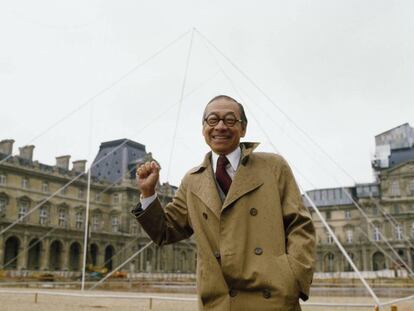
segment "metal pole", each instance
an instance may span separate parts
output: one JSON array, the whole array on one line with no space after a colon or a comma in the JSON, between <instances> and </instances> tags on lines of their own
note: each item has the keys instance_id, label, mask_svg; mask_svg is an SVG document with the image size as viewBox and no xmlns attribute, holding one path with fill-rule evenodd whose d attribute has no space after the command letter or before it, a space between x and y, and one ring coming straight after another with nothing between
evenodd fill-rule
<instances>
[{"instance_id":1,"label":"metal pole","mask_svg":"<svg viewBox=\"0 0 414 311\"><path fill-rule=\"evenodd\" d=\"M86 212L85 224L84 239L83 260L82 274L82 278L81 291L84 291L85 282L86 264L87 252L88 246L88 242L89 222L89 218L90 198L90 191L91 171L91 166L88 171L88 180L87 191Z\"/></svg>"}]
</instances>

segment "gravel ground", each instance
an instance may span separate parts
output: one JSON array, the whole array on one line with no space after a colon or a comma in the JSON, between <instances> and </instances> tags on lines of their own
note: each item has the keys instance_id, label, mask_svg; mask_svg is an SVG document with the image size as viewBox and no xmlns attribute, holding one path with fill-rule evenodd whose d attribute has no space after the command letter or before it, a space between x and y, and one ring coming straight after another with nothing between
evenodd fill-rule
<instances>
[{"instance_id":1,"label":"gravel ground","mask_svg":"<svg viewBox=\"0 0 414 311\"><path fill-rule=\"evenodd\" d=\"M47 291L41 290L36 290L39 294L35 303L35 296L33 293L29 294L27 289L5 288L0 288L0 311L70 311L74 310L91 311L139 311L150 310L149 305L149 299L120 298L120 296L126 297L131 296L146 296L150 295L156 297L176 297L195 298L195 295L177 294L138 294L120 292L100 291L95 291L91 294L102 295L107 296L102 298L59 296L53 296L42 294ZM152 302L152 310L157 311L192 311L197 310L197 303L194 301L163 301L154 299ZM308 302L360 303L371 303L372 299L365 297L322 297L314 296ZM355 311L374 310L372 308L316 307L304 306L301 308L305 311ZM398 304L398 311L414 311L414 300ZM48 290L47 292L74 294L79 294L79 291ZM6 290L16 291L19 293L5 293ZM390 307L386 307L381 310L390 310ZM391 300L388 298L381 301L386 301ZM109 297L113 295L119 298ZM90 294L87 290L85 294Z\"/></svg>"}]
</instances>

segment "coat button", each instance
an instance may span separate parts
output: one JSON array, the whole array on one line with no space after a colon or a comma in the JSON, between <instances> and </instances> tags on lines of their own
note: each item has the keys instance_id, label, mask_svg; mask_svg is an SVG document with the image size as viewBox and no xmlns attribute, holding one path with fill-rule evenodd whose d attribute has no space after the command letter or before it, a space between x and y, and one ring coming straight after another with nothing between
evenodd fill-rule
<instances>
[{"instance_id":1,"label":"coat button","mask_svg":"<svg viewBox=\"0 0 414 311\"><path fill-rule=\"evenodd\" d=\"M258 212L256 208L251 208L250 210L250 214L251 216L255 216L259 213Z\"/></svg>"},{"instance_id":2,"label":"coat button","mask_svg":"<svg viewBox=\"0 0 414 311\"><path fill-rule=\"evenodd\" d=\"M219 260L221 256L219 251L216 251L215 250L214 255L216 258L217 259Z\"/></svg>"},{"instance_id":3,"label":"coat button","mask_svg":"<svg viewBox=\"0 0 414 311\"><path fill-rule=\"evenodd\" d=\"M237 296L237 291L234 289L230 289L229 293L230 297L234 297Z\"/></svg>"},{"instance_id":4,"label":"coat button","mask_svg":"<svg viewBox=\"0 0 414 311\"><path fill-rule=\"evenodd\" d=\"M263 291L263 296L265 299L269 299L271 296L271 292L269 291L271 290L265 289Z\"/></svg>"},{"instance_id":5,"label":"coat button","mask_svg":"<svg viewBox=\"0 0 414 311\"><path fill-rule=\"evenodd\" d=\"M257 255L261 255L263 252L262 248L258 247L256 248L255 249L255 254Z\"/></svg>"},{"instance_id":6,"label":"coat button","mask_svg":"<svg viewBox=\"0 0 414 311\"><path fill-rule=\"evenodd\" d=\"M202 214L204 218L205 219L206 219L207 221L208 217L207 213L203 212L203 214Z\"/></svg>"}]
</instances>

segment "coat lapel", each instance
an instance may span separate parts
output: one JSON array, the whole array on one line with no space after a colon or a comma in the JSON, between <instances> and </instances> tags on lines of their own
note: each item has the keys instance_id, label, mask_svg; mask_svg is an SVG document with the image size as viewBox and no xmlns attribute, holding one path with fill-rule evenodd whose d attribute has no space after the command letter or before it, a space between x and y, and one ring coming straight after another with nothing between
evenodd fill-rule
<instances>
[{"instance_id":1,"label":"coat lapel","mask_svg":"<svg viewBox=\"0 0 414 311\"><path fill-rule=\"evenodd\" d=\"M234 179L228 193L222 206L222 210L223 210L244 195L254 190L263 184L263 180L257 175L255 175L251 168L251 161L249 161L249 157L252 152L258 145L257 143L241 143L242 155L240 163Z\"/></svg>"},{"instance_id":2,"label":"coat lapel","mask_svg":"<svg viewBox=\"0 0 414 311\"><path fill-rule=\"evenodd\" d=\"M259 176L252 174L251 164L248 160L250 155L259 144L257 143L241 143L242 153L240 164L228 193L223 204L221 200L213 174L213 171L211 165L211 152L207 153L202 164L189 172L197 177L192 185L191 190L219 219L220 217L221 211L244 195L252 191L262 185L263 183Z\"/></svg>"},{"instance_id":3,"label":"coat lapel","mask_svg":"<svg viewBox=\"0 0 414 311\"><path fill-rule=\"evenodd\" d=\"M211 165L210 157L212 156L210 151L205 157L204 161L200 166L193 169L191 173L197 177L193 184L191 188L192 193L196 195L219 219L222 204L216 184Z\"/></svg>"},{"instance_id":4,"label":"coat lapel","mask_svg":"<svg viewBox=\"0 0 414 311\"><path fill-rule=\"evenodd\" d=\"M223 210L244 195L254 190L263 184L263 180L261 180L259 176L253 175L251 170L249 169L248 164L246 165L241 165L238 170L233 181L222 207L222 211Z\"/></svg>"}]
</instances>

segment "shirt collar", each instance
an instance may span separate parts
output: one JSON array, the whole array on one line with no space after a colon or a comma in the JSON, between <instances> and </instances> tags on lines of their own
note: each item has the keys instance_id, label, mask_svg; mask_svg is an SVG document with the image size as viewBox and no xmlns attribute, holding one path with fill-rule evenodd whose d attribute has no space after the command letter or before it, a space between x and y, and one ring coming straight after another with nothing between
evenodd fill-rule
<instances>
[{"instance_id":1,"label":"shirt collar","mask_svg":"<svg viewBox=\"0 0 414 311\"><path fill-rule=\"evenodd\" d=\"M241 156L241 148L239 147L238 146L235 150L228 154L226 156L229 161L232 168L236 171L239 165L240 160ZM219 155L212 151L212 165L214 173L216 171L217 163Z\"/></svg>"}]
</instances>

